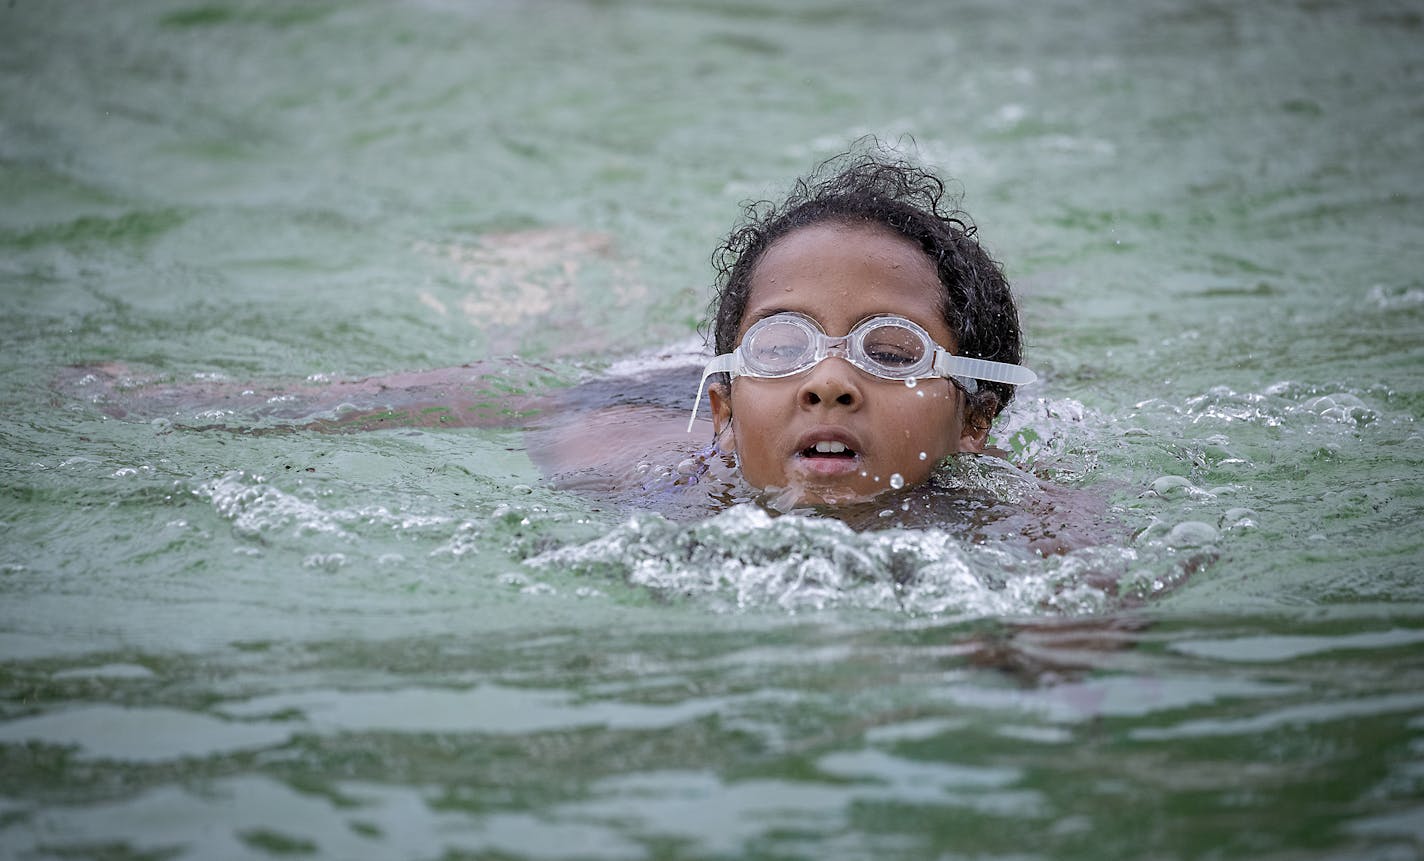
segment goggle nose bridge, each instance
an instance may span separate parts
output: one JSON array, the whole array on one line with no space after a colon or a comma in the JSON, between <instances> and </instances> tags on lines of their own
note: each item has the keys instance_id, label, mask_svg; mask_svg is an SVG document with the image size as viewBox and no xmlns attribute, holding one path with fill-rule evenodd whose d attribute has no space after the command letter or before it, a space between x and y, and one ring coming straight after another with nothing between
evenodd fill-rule
<instances>
[{"instance_id":1,"label":"goggle nose bridge","mask_svg":"<svg viewBox=\"0 0 1424 861\"><path fill-rule=\"evenodd\" d=\"M826 358L834 357L841 358L859 366L853 359L853 353L852 334L841 336L830 336L823 333L814 333L818 336L813 362L807 366L806 371Z\"/></svg>"}]
</instances>

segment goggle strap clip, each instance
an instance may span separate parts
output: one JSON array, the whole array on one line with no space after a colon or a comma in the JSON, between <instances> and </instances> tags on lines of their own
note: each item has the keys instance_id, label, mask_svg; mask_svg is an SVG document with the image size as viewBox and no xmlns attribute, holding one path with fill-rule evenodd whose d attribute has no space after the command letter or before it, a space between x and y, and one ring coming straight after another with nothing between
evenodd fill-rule
<instances>
[{"instance_id":1,"label":"goggle strap clip","mask_svg":"<svg viewBox=\"0 0 1424 861\"><path fill-rule=\"evenodd\" d=\"M712 375L718 373L729 373L736 376L741 368L740 353L739 349L733 353L720 355L712 359L706 367L699 383L692 413L687 428L688 433L692 432L700 406L706 381Z\"/></svg>"}]
</instances>

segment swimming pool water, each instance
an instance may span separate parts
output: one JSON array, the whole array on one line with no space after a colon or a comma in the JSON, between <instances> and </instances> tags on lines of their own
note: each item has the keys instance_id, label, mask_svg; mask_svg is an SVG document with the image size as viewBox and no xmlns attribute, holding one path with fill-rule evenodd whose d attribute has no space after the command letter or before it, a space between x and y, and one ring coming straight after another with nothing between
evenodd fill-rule
<instances>
[{"instance_id":1,"label":"swimming pool water","mask_svg":"<svg viewBox=\"0 0 1424 861\"><path fill-rule=\"evenodd\" d=\"M1413 3L1052 0L1031 6L921 2L192 3L16 3L0 9L0 402L0 763L0 856L22 858L1420 858L1424 846L1424 586L1419 523L1424 512L1424 205L1424 18ZM245 408L180 399L151 414L111 417L113 398L67 369L110 362L167 386L269 385L299 391L331 380L481 361L509 362L516 391L553 390L687 348L708 301L708 255L740 211L866 133L897 143L948 175L1022 296L1030 365L1040 373L994 431L1024 467L1107 504L1108 542L1046 559L1011 537L976 542L956 526L855 532L834 521L739 506L708 518L667 517L549 485L516 430L422 427L345 434L289 431Z\"/></svg>"}]
</instances>

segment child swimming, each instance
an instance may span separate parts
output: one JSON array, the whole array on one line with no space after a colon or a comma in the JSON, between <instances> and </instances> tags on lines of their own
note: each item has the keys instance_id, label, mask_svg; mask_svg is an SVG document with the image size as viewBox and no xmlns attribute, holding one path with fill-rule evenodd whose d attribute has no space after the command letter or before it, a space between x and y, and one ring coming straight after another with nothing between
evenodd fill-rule
<instances>
[{"instance_id":1,"label":"child swimming","mask_svg":"<svg viewBox=\"0 0 1424 861\"><path fill-rule=\"evenodd\" d=\"M717 355L703 376L718 376L708 391L718 447L734 452L743 478L754 487L777 490L796 504L833 505L865 501L887 490L922 484L945 459L960 452L983 452L990 424L1012 397L1015 385L1032 382L1036 375L1019 364L1021 335L1017 310L1008 282L959 214L942 210L944 186L933 174L904 162L867 154L840 165L824 165L778 206L752 210L717 253L719 276L713 324Z\"/></svg>"},{"instance_id":2,"label":"child swimming","mask_svg":"<svg viewBox=\"0 0 1424 861\"><path fill-rule=\"evenodd\" d=\"M305 428L340 431L407 425L524 427L529 455L555 486L615 498L626 505L666 510L672 516L704 515L740 501L756 501L781 511L810 507L852 520L868 505L942 479L962 456L986 454L990 424L1034 373L1020 364L1021 332L1015 299L1001 268L980 246L967 216L946 206L944 185L934 174L891 153L874 150L834 158L800 181L780 204L753 203L713 257L718 272L708 327L716 355L703 367L676 366L633 377L617 376L538 394L508 394L538 388L538 366L498 362L389 376L293 391L218 383L150 388L123 381L124 369L89 368L87 378L121 397L97 400L112 414L191 413L195 405L219 406L243 418L272 420L260 432ZM1046 539L1045 550L1060 547L1064 524L1034 525L1002 511L973 519ZM696 390L690 422L683 397ZM525 378L509 386L510 373Z\"/></svg>"}]
</instances>

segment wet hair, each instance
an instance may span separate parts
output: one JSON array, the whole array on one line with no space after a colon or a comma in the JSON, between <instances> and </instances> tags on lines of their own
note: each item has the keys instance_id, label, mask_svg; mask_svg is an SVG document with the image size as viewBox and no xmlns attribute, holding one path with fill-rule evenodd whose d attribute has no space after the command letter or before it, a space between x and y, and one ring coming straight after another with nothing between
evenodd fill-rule
<instances>
[{"instance_id":1,"label":"wet hair","mask_svg":"<svg viewBox=\"0 0 1424 861\"><path fill-rule=\"evenodd\" d=\"M814 172L798 181L783 202L758 201L746 204L743 219L711 257L717 273L710 317L716 353L728 353L735 349L757 266L773 243L800 228L829 223L878 227L915 243L934 262L943 291L942 316L955 338L956 354L1018 365L1021 357L1021 331L1017 309L1008 283L999 265L975 240L976 228L964 213L946 199L944 183L932 173L877 145L864 151L852 151L822 163ZM978 393L970 396L969 412L990 420L1013 398L1013 385L980 381Z\"/></svg>"}]
</instances>

